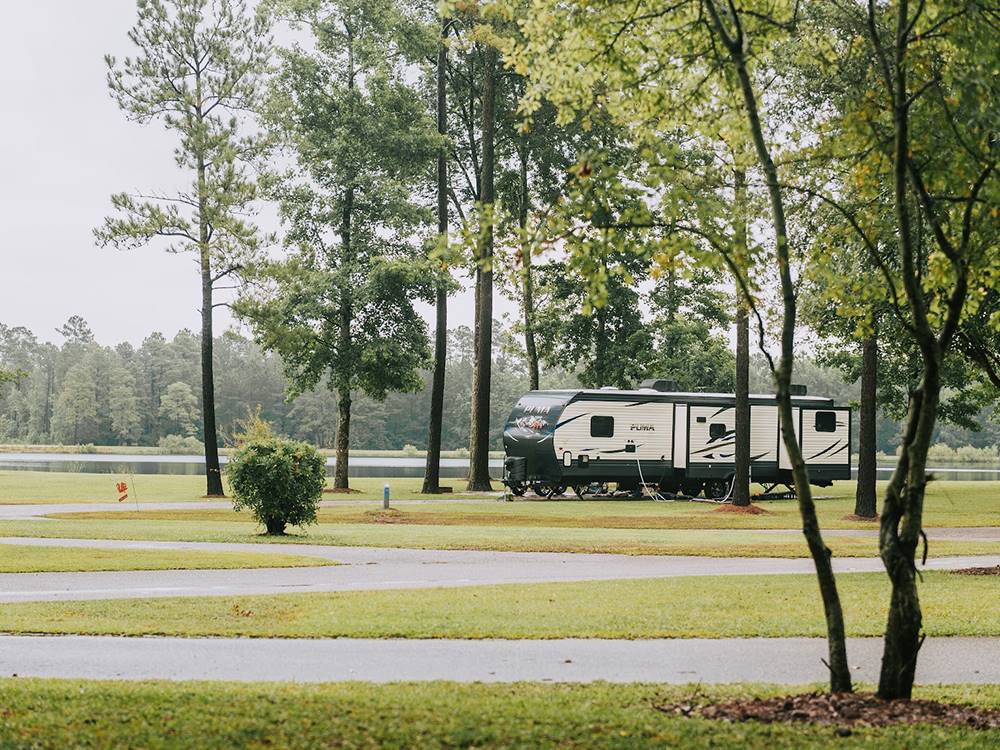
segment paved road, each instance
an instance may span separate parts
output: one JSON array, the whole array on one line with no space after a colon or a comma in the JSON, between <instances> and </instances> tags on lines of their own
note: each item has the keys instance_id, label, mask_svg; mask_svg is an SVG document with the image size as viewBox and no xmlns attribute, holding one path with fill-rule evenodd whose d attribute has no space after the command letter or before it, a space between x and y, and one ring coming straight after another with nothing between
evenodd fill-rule
<instances>
[{"instance_id":1,"label":"paved road","mask_svg":"<svg viewBox=\"0 0 1000 750\"><path fill-rule=\"evenodd\" d=\"M144 638L77 636L0 636L0 676L87 678L91 679L258 680L313 682L359 680L378 682L439 680L498 682L531 681L586 682L597 680L628 682L708 683L750 681L796 684L826 680L824 639L804 638L608 640L588 639L534 640L443 640ZM1000 638L944 638L925 641L916 674L918 683L1000 683ZM882 645L880 638L848 639L848 653L855 680L877 681Z\"/></svg>"},{"instance_id":2,"label":"paved road","mask_svg":"<svg viewBox=\"0 0 1000 750\"><path fill-rule=\"evenodd\" d=\"M772 558L719 558L688 556L640 556L575 553L527 553L301 545L8 538L0 538L0 544L55 546L114 549L177 549L314 555L344 564L336 566L301 568L270 568L247 570L199 570L0 574L0 602L262 594L465 586L486 584L525 583L715 575L761 575L814 572L811 560ZM932 558L926 569L949 569L1000 564L1000 555ZM845 558L834 560L836 572L871 572L884 570L878 558Z\"/></svg>"}]
</instances>

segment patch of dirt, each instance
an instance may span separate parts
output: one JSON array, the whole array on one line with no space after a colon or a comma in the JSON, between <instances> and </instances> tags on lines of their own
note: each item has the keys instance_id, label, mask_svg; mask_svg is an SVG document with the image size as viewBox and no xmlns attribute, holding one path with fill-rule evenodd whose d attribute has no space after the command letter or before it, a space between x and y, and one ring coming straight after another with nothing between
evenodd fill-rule
<instances>
[{"instance_id":1,"label":"patch of dirt","mask_svg":"<svg viewBox=\"0 0 1000 750\"><path fill-rule=\"evenodd\" d=\"M842 520L849 521L876 523L880 521L880 517L877 513L875 517L865 517L854 514L849 514L841 518Z\"/></svg>"},{"instance_id":2,"label":"patch of dirt","mask_svg":"<svg viewBox=\"0 0 1000 750\"><path fill-rule=\"evenodd\" d=\"M362 491L350 488L346 489L324 488L323 491L324 494L339 494L337 495L345 494L362 494Z\"/></svg>"},{"instance_id":3,"label":"patch of dirt","mask_svg":"<svg viewBox=\"0 0 1000 750\"><path fill-rule=\"evenodd\" d=\"M950 571L952 574L974 576L1000 576L1000 565L990 567L972 567Z\"/></svg>"},{"instance_id":4,"label":"patch of dirt","mask_svg":"<svg viewBox=\"0 0 1000 750\"><path fill-rule=\"evenodd\" d=\"M807 723L837 726L841 735L856 726L877 727L904 724L931 724L953 726L964 726L975 729L1000 729L1000 710L974 707L927 700L884 700L871 693L810 693L763 699L744 699L708 705L689 703L654 705L655 709L668 714L733 722L758 721L764 723Z\"/></svg>"},{"instance_id":5,"label":"patch of dirt","mask_svg":"<svg viewBox=\"0 0 1000 750\"><path fill-rule=\"evenodd\" d=\"M366 511L365 516L368 521L373 523L392 524L400 524L413 523L414 519L401 511L393 509L383 510Z\"/></svg>"},{"instance_id":6,"label":"patch of dirt","mask_svg":"<svg viewBox=\"0 0 1000 750\"><path fill-rule=\"evenodd\" d=\"M748 506L738 506L731 504L724 504L717 507L714 512L733 513L737 513L753 515L769 514L771 512L759 506L757 506L752 504Z\"/></svg>"}]
</instances>

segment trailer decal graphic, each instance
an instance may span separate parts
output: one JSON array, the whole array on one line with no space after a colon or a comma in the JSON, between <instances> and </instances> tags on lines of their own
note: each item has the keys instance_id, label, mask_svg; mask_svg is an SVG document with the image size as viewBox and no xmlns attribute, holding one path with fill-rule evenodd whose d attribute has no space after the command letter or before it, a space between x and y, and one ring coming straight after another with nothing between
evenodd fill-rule
<instances>
[{"instance_id":1,"label":"trailer decal graphic","mask_svg":"<svg viewBox=\"0 0 1000 750\"><path fill-rule=\"evenodd\" d=\"M806 459L807 461L815 459L826 454L841 444L840 439L824 449ZM848 444L844 443L837 451L830 453L830 456L836 455L846 448Z\"/></svg>"}]
</instances>

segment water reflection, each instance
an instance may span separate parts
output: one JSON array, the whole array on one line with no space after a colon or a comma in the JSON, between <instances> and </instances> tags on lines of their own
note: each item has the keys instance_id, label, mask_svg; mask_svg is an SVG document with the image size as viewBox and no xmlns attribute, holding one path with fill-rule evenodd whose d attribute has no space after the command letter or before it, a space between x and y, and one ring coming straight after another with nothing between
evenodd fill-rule
<instances>
[{"instance_id":1,"label":"water reflection","mask_svg":"<svg viewBox=\"0 0 1000 750\"><path fill-rule=\"evenodd\" d=\"M136 455L23 453L19 454L0 454L0 470L14 470L104 474L167 475L204 475L204 459L199 456L164 456L160 455L140 456ZM353 477L423 477L425 462L423 457L359 457L350 459L349 475ZM445 458L441 460L441 477L450 479L465 478L468 472L468 459ZM497 476L502 468L502 459L490 459L490 467ZM331 456L326 462L328 475L333 476L335 461ZM221 456L219 461L226 464L226 456Z\"/></svg>"},{"instance_id":2,"label":"water reflection","mask_svg":"<svg viewBox=\"0 0 1000 750\"><path fill-rule=\"evenodd\" d=\"M0 470L12 470L112 474L125 474L204 475L204 459L197 456L78 454L36 453L0 453ZM351 458L349 474L354 477L423 477L425 462L423 457L356 456ZM1000 481L1000 463L959 466L933 466L928 469L938 481ZM468 460L463 458L443 458L441 462L441 477L452 479L467 477ZM878 466L878 479L888 479L895 467L888 465ZM498 477L502 469L502 459L492 458L489 463L493 475ZM331 456L327 461L327 473L332 476L335 464Z\"/></svg>"}]
</instances>

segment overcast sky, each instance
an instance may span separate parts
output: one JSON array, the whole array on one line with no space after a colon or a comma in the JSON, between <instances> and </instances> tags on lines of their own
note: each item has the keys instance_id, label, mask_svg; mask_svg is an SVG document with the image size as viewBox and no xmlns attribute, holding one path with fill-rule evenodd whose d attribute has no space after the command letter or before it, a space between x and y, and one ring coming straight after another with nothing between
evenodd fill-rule
<instances>
[{"instance_id":1,"label":"overcast sky","mask_svg":"<svg viewBox=\"0 0 1000 750\"><path fill-rule=\"evenodd\" d=\"M153 329L171 336L181 328L199 329L200 286L195 265L187 256L173 256L153 247L127 252L96 248L91 232L110 210L109 196L114 192L165 189L177 184L170 136L158 125L141 126L127 121L106 93L104 54L122 57L133 52L126 36L135 19L135 0L35 0L26 4L3 0L3 18L0 24L0 233L0 324L27 326L43 339L59 340L54 330L73 314L81 315L89 322L101 344L127 340L137 344ZM467 291L451 299L449 325L472 324L472 295ZM232 323L224 308L217 311L216 327L219 332ZM496 315L516 309L508 302L497 300ZM430 310L421 310L430 321Z\"/></svg>"}]
</instances>

